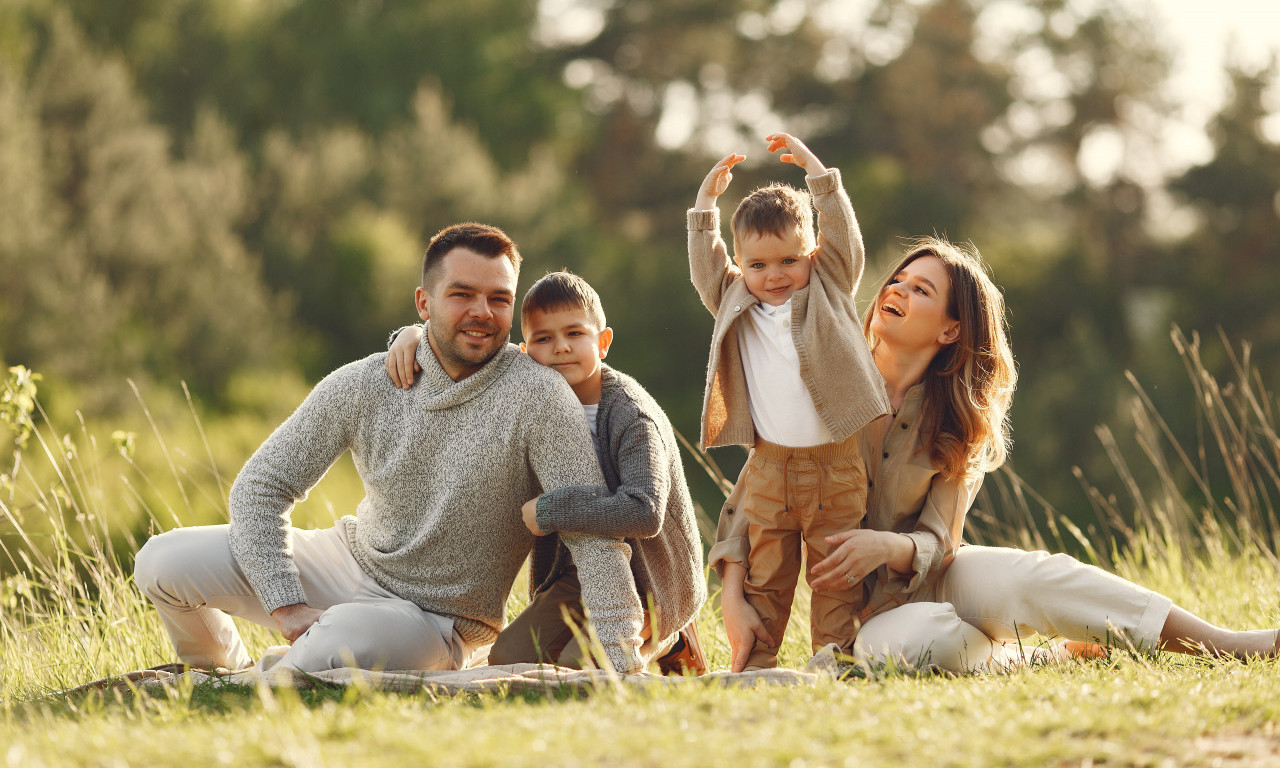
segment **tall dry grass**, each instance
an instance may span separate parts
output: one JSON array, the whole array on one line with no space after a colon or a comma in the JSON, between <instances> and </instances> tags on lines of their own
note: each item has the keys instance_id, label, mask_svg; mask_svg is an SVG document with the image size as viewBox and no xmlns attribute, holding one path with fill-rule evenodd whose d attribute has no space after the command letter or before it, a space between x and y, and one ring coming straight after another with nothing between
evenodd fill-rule
<instances>
[{"instance_id":1,"label":"tall dry grass","mask_svg":"<svg viewBox=\"0 0 1280 768\"><path fill-rule=\"evenodd\" d=\"M148 531L207 521L209 506L224 512L228 474L217 466L194 408L190 408L198 449L166 444L166 431L151 421L149 434L116 431L103 440L79 417L71 430L58 429L39 404L36 375L18 366L9 370L0 402L0 415L11 449L0 474L0 701L3 707L100 677L171 660L172 650L153 610L133 587L130 576L133 555ZM1237 351L1223 340L1230 365L1218 376L1203 361L1201 340L1174 331L1173 340L1195 392L1195 439L1178 438L1135 377L1128 416L1137 450L1123 450L1111 427L1099 427L1099 437L1127 494L1109 497L1080 476L1098 517L1084 527L1063 516L1008 469L993 474L971 518L970 538L993 544L1069 551L1160 591L1222 623L1262 626L1277 619L1277 495L1280 491L1280 440L1274 400L1252 366L1247 345ZM781 658L784 664L801 665L808 656L807 597L802 586ZM713 666L727 665L728 652L714 599L699 619ZM692 459L726 491L732 486L711 457L691 450ZM241 624L251 650L279 641L263 629ZM144 463L134 459L145 444L161 458ZM710 514L700 515L704 539L714 535ZM1211 595L1233 593L1233 600L1213 602ZM509 611L519 610L524 600L514 596Z\"/></svg>"}]
</instances>

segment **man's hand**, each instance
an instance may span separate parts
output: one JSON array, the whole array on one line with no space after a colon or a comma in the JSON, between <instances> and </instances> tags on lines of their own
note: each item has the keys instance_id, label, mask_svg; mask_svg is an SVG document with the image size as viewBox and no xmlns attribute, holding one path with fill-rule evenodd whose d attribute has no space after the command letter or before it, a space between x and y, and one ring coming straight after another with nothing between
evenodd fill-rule
<instances>
[{"instance_id":1,"label":"man's hand","mask_svg":"<svg viewBox=\"0 0 1280 768\"><path fill-rule=\"evenodd\" d=\"M910 537L894 532L863 529L855 529L825 537L825 542L836 547L827 557L813 566L811 572L815 577L811 583L813 590L839 591L847 589L886 563L899 572L909 572L916 548Z\"/></svg>"},{"instance_id":2,"label":"man's hand","mask_svg":"<svg viewBox=\"0 0 1280 768\"><path fill-rule=\"evenodd\" d=\"M412 386L415 373L421 369L416 360L416 352L423 334L422 328L416 326L410 326L399 332L388 351L384 366L396 387L407 390Z\"/></svg>"},{"instance_id":3,"label":"man's hand","mask_svg":"<svg viewBox=\"0 0 1280 768\"><path fill-rule=\"evenodd\" d=\"M808 177L816 177L826 173L827 169L822 164L803 142L789 134L780 132L771 134L765 138L770 153L786 148L786 153L778 156L782 162L794 164L805 170Z\"/></svg>"},{"instance_id":4,"label":"man's hand","mask_svg":"<svg viewBox=\"0 0 1280 768\"><path fill-rule=\"evenodd\" d=\"M732 178L731 170L734 165L745 160L747 156L734 153L727 156L716 164L704 179L700 187L695 205L695 210L708 210L716 206L716 198L725 192Z\"/></svg>"},{"instance_id":5,"label":"man's hand","mask_svg":"<svg viewBox=\"0 0 1280 768\"><path fill-rule=\"evenodd\" d=\"M526 502L522 505L522 515L523 521L529 531L535 535L540 537L549 535L539 527L537 521L537 504L540 496L532 499Z\"/></svg>"},{"instance_id":6,"label":"man's hand","mask_svg":"<svg viewBox=\"0 0 1280 768\"><path fill-rule=\"evenodd\" d=\"M270 614L276 620L281 632L290 644L307 631L320 617L325 611L300 603L278 608Z\"/></svg>"}]
</instances>

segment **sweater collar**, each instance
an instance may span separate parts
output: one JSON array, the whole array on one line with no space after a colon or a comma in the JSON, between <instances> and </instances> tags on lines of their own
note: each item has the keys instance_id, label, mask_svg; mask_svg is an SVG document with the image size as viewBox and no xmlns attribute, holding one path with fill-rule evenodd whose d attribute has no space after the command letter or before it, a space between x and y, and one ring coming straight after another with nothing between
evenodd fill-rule
<instances>
[{"instance_id":1,"label":"sweater collar","mask_svg":"<svg viewBox=\"0 0 1280 768\"><path fill-rule=\"evenodd\" d=\"M420 380L415 388L421 390L423 407L427 410L443 410L463 404L482 393L505 373L517 355L521 354L517 345L506 343L491 360L470 376L456 382L445 372L428 340L429 322L424 327L424 333L416 354L416 359L421 369Z\"/></svg>"}]
</instances>

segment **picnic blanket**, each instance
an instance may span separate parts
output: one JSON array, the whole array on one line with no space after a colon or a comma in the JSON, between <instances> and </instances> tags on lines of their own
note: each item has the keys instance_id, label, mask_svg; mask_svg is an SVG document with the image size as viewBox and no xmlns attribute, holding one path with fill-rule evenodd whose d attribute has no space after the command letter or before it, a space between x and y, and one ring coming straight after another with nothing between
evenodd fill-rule
<instances>
[{"instance_id":1,"label":"picnic blanket","mask_svg":"<svg viewBox=\"0 0 1280 768\"><path fill-rule=\"evenodd\" d=\"M813 685L822 674L781 668L737 673L719 671L698 677L663 676L651 673L620 675L600 670L580 670L541 664L522 664L483 666L460 670L422 671L378 671L346 668L307 674L288 669L273 668L265 671L254 669L224 673L187 669L177 664L115 675L56 693L57 698L77 698L97 692L107 693L175 687L184 683L203 684L308 688L320 685L360 686L389 692L451 695L492 692L535 692L567 687L586 691L613 686L715 685L748 687L760 684L781 685Z\"/></svg>"}]
</instances>

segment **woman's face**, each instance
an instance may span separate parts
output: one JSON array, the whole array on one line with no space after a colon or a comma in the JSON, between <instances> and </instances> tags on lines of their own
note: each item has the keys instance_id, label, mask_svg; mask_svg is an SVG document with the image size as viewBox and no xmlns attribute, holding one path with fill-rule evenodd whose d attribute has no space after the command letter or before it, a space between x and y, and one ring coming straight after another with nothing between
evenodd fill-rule
<instances>
[{"instance_id":1,"label":"woman's face","mask_svg":"<svg viewBox=\"0 0 1280 768\"><path fill-rule=\"evenodd\" d=\"M915 259L902 268L884 287L877 298L870 324L871 331L884 343L908 351L942 347L958 338L959 322L950 316L948 308L951 292L951 280L943 263L936 256L928 255Z\"/></svg>"}]
</instances>

